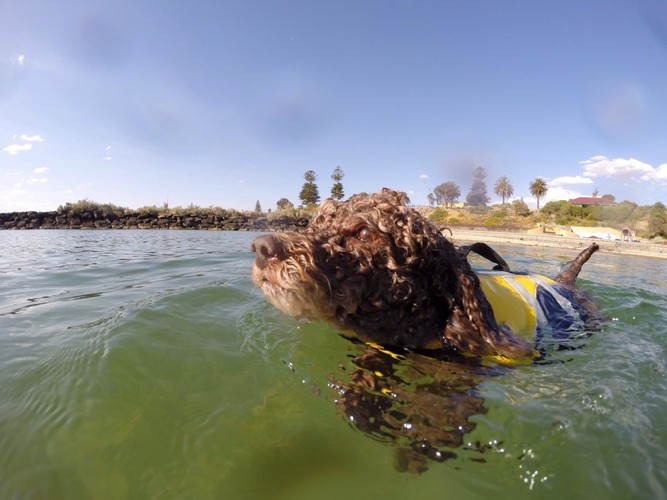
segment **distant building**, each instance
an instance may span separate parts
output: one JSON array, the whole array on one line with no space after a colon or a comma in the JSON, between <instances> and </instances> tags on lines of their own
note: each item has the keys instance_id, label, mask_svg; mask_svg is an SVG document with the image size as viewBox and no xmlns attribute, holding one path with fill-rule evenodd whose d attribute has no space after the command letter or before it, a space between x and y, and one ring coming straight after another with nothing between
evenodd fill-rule
<instances>
[{"instance_id":1,"label":"distant building","mask_svg":"<svg viewBox=\"0 0 667 500\"><path fill-rule=\"evenodd\" d=\"M616 202L608 198L602 197L580 197L568 200L569 203L575 205L588 206L592 205L603 206L611 206L616 205Z\"/></svg>"}]
</instances>

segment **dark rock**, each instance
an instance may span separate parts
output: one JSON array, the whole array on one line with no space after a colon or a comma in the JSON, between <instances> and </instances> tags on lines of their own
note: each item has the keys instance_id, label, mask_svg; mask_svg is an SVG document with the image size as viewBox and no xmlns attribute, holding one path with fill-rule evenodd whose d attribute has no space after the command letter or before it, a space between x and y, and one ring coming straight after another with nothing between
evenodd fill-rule
<instances>
[{"instance_id":1,"label":"dark rock","mask_svg":"<svg viewBox=\"0 0 667 500\"><path fill-rule=\"evenodd\" d=\"M92 211L70 211L64 212L22 212L0 213L0 229L141 229L169 229L255 231L299 231L307 226L309 219L283 216L270 217L235 213L207 214L188 213L184 215L128 212L124 214L98 210Z\"/></svg>"}]
</instances>

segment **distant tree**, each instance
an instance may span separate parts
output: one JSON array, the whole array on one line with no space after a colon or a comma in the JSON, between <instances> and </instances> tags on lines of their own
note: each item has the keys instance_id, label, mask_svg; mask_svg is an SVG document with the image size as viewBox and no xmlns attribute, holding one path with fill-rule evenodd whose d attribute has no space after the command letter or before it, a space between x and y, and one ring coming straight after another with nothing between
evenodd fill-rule
<instances>
[{"instance_id":1,"label":"distant tree","mask_svg":"<svg viewBox=\"0 0 667 500\"><path fill-rule=\"evenodd\" d=\"M539 177L530 183L529 188L531 195L535 197L537 201L537 210L539 210L540 206L539 204L540 198L544 196L548 192L548 188L545 180Z\"/></svg>"},{"instance_id":2,"label":"distant tree","mask_svg":"<svg viewBox=\"0 0 667 500\"><path fill-rule=\"evenodd\" d=\"M294 205L286 198L281 198L276 204L278 210L286 210L293 209Z\"/></svg>"},{"instance_id":3,"label":"distant tree","mask_svg":"<svg viewBox=\"0 0 667 500\"><path fill-rule=\"evenodd\" d=\"M597 198L599 194L599 190L596 188L595 188L592 194L592 197Z\"/></svg>"},{"instance_id":4,"label":"distant tree","mask_svg":"<svg viewBox=\"0 0 667 500\"><path fill-rule=\"evenodd\" d=\"M435 204L436 200L436 198L434 194L430 192L430 193L427 194L427 199L429 206L433 206Z\"/></svg>"},{"instance_id":5,"label":"distant tree","mask_svg":"<svg viewBox=\"0 0 667 500\"><path fill-rule=\"evenodd\" d=\"M616 200L615 196L611 194L605 194L601 196L603 197L601 198L609 200L613 202Z\"/></svg>"},{"instance_id":6,"label":"distant tree","mask_svg":"<svg viewBox=\"0 0 667 500\"><path fill-rule=\"evenodd\" d=\"M403 191L398 192L400 193L402 199L401 200L403 204L407 205L411 204L411 201L407 193Z\"/></svg>"},{"instance_id":7,"label":"distant tree","mask_svg":"<svg viewBox=\"0 0 667 500\"><path fill-rule=\"evenodd\" d=\"M260 214L262 211L261 205L259 200L257 200L255 206L255 213Z\"/></svg>"},{"instance_id":8,"label":"distant tree","mask_svg":"<svg viewBox=\"0 0 667 500\"><path fill-rule=\"evenodd\" d=\"M552 200L545 204L541 211L543 215L557 215L565 213L570 213L573 206L568 202L564 200Z\"/></svg>"},{"instance_id":9,"label":"distant tree","mask_svg":"<svg viewBox=\"0 0 667 500\"><path fill-rule=\"evenodd\" d=\"M507 198L513 195L513 187L506 176L501 176L496 182L494 188L494 193L502 198L502 204L504 205Z\"/></svg>"},{"instance_id":10,"label":"distant tree","mask_svg":"<svg viewBox=\"0 0 667 500\"><path fill-rule=\"evenodd\" d=\"M313 205L319 203L320 199L318 187L315 182L318 177L316 173L312 170L309 170L304 173L304 178L306 182L303 185L299 197L302 202L305 206L309 205Z\"/></svg>"},{"instance_id":11,"label":"distant tree","mask_svg":"<svg viewBox=\"0 0 667 500\"><path fill-rule=\"evenodd\" d=\"M451 205L459 198L461 194L459 186L455 182L451 181L447 181L439 185L434 189L433 194L435 198L435 201L439 204Z\"/></svg>"},{"instance_id":12,"label":"distant tree","mask_svg":"<svg viewBox=\"0 0 667 500\"><path fill-rule=\"evenodd\" d=\"M667 237L667 210L664 204L657 202L649 209L648 216L648 227L649 237L654 237L658 236Z\"/></svg>"},{"instance_id":13,"label":"distant tree","mask_svg":"<svg viewBox=\"0 0 667 500\"><path fill-rule=\"evenodd\" d=\"M487 192L486 184L484 180L487 174L484 168L479 165L473 172L473 182L470 191L466 197L466 204L474 206L481 206L485 205L489 202L489 198Z\"/></svg>"},{"instance_id":14,"label":"distant tree","mask_svg":"<svg viewBox=\"0 0 667 500\"><path fill-rule=\"evenodd\" d=\"M530 214L529 208L523 199L517 199L512 202L512 209L515 215L520 216L526 216Z\"/></svg>"},{"instance_id":15,"label":"distant tree","mask_svg":"<svg viewBox=\"0 0 667 500\"><path fill-rule=\"evenodd\" d=\"M341 200L344 196L344 190L341 181L344 176L344 173L340 166L337 166L332 173L331 177L334 182L331 191L331 195L333 199L337 200Z\"/></svg>"},{"instance_id":16,"label":"distant tree","mask_svg":"<svg viewBox=\"0 0 667 500\"><path fill-rule=\"evenodd\" d=\"M638 210L638 205L633 202L626 201L610 206L599 206L593 207L594 211L595 219L609 226L631 226L635 225L640 216L641 210ZM604 198L609 195L603 195Z\"/></svg>"}]
</instances>

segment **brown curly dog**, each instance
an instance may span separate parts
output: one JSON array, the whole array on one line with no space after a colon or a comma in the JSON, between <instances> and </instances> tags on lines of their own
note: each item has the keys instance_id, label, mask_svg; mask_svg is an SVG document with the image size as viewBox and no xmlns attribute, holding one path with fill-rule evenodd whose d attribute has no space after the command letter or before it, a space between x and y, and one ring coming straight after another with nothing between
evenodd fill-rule
<instances>
[{"instance_id":1,"label":"brown curly dog","mask_svg":"<svg viewBox=\"0 0 667 500\"><path fill-rule=\"evenodd\" d=\"M345 202L324 201L303 233L285 233L259 236L251 246L256 255L252 271L253 280L275 307L292 316L324 321L363 341L416 349L444 349L477 356L500 355L511 358L533 357L534 351L531 343L513 334L507 326L497 322L490 304L480 286L480 282L463 252L449 241L424 217L404 204L403 195L387 188L375 194L360 194ZM571 284L583 264L598 247L594 244L580 255L562 275L560 283Z\"/></svg>"}]
</instances>

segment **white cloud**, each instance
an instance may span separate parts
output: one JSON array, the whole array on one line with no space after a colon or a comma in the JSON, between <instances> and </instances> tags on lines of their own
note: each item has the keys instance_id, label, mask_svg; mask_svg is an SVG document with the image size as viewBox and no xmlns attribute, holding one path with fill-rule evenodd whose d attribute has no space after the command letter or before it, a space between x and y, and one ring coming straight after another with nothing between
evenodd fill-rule
<instances>
[{"instance_id":1,"label":"white cloud","mask_svg":"<svg viewBox=\"0 0 667 500\"><path fill-rule=\"evenodd\" d=\"M585 195L575 190L569 189L559 186L550 187L542 200L545 202L552 201L567 200Z\"/></svg>"},{"instance_id":2,"label":"white cloud","mask_svg":"<svg viewBox=\"0 0 667 500\"><path fill-rule=\"evenodd\" d=\"M11 155L15 155L21 152L28 151L32 149L32 144L30 143L26 143L28 144L14 144L4 147L3 150L4 151Z\"/></svg>"},{"instance_id":3,"label":"white cloud","mask_svg":"<svg viewBox=\"0 0 667 500\"><path fill-rule=\"evenodd\" d=\"M38 167L33 170L33 171L35 174L39 174L46 173L48 170L49 172L49 167Z\"/></svg>"},{"instance_id":4,"label":"white cloud","mask_svg":"<svg viewBox=\"0 0 667 500\"><path fill-rule=\"evenodd\" d=\"M39 186L32 186L29 188L23 183L19 183L8 189L0 188L0 212L26 211L30 210L45 211L54 209L54 202L50 200L47 194L45 185Z\"/></svg>"},{"instance_id":5,"label":"white cloud","mask_svg":"<svg viewBox=\"0 0 667 500\"><path fill-rule=\"evenodd\" d=\"M31 150L34 142L42 142L43 138L37 134L33 135L21 134L20 136L14 135L12 139L19 139L25 142L22 144L12 144L7 146L3 148L3 152L4 151L11 155L15 155L19 153Z\"/></svg>"},{"instance_id":6,"label":"white cloud","mask_svg":"<svg viewBox=\"0 0 667 500\"><path fill-rule=\"evenodd\" d=\"M656 168L654 172L654 178L658 180L667 180L667 163L664 163Z\"/></svg>"},{"instance_id":7,"label":"white cloud","mask_svg":"<svg viewBox=\"0 0 667 500\"><path fill-rule=\"evenodd\" d=\"M583 165L584 171L583 175L586 177L596 177L598 176L616 178L638 178L646 180L655 178L656 170L650 165L632 158L628 159L617 158L612 159L599 155L579 163Z\"/></svg>"},{"instance_id":8,"label":"white cloud","mask_svg":"<svg viewBox=\"0 0 667 500\"><path fill-rule=\"evenodd\" d=\"M12 65L24 66L26 58L24 54L18 55L20 56L10 58L10 61Z\"/></svg>"},{"instance_id":9,"label":"white cloud","mask_svg":"<svg viewBox=\"0 0 667 500\"><path fill-rule=\"evenodd\" d=\"M109 151L113 148L112 147L111 145L107 145L105 148L105 150Z\"/></svg>"},{"instance_id":10,"label":"white cloud","mask_svg":"<svg viewBox=\"0 0 667 500\"><path fill-rule=\"evenodd\" d=\"M113 159L112 158L111 156L107 156L103 158L105 161L109 161Z\"/></svg>"},{"instance_id":11,"label":"white cloud","mask_svg":"<svg viewBox=\"0 0 667 500\"><path fill-rule=\"evenodd\" d=\"M540 208L550 201L556 201L573 199L585 195L577 191L559 186L552 187L550 183L547 193L544 196L540 198ZM530 207L535 208L537 203L536 198L532 196L521 197Z\"/></svg>"},{"instance_id":12,"label":"white cloud","mask_svg":"<svg viewBox=\"0 0 667 500\"><path fill-rule=\"evenodd\" d=\"M587 177L577 176L563 176L554 179L548 182L550 188L560 187L570 185L593 184L593 180Z\"/></svg>"},{"instance_id":13,"label":"white cloud","mask_svg":"<svg viewBox=\"0 0 667 500\"><path fill-rule=\"evenodd\" d=\"M39 135L34 135L30 136L26 134L22 134L18 137L22 140L26 142L42 142L43 138Z\"/></svg>"},{"instance_id":14,"label":"white cloud","mask_svg":"<svg viewBox=\"0 0 667 500\"><path fill-rule=\"evenodd\" d=\"M47 181L49 180L45 177L41 177L39 178L31 177L27 182L27 184L41 184L49 182Z\"/></svg>"},{"instance_id":15,"label":"white cloud","mask_svg":"<svg viewBox=\"0 0 667 500\"><path fill-rule=\"evenodd\" d=\"M429 176L426 174L421 174L419 177L420 179L425 180L429 179Z\"/></svg>"}]
</instances>

